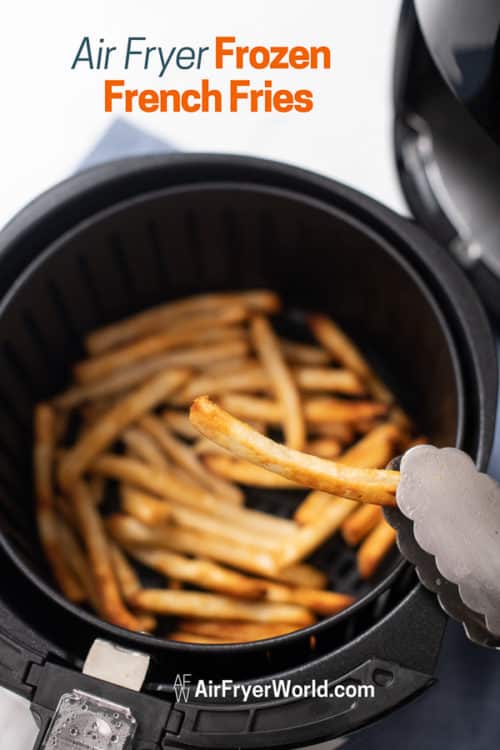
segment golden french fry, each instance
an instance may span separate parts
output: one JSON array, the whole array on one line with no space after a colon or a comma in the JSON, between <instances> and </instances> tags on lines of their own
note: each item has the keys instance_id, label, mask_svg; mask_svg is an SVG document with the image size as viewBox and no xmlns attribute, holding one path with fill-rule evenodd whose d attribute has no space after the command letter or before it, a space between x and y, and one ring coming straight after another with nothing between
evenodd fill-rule
<instances>
[{"instance_id":1,"label":"golden french fry","mask_svg":"<svg viewBox=\"0 0 500 750\"><path fill-rule=\"evenodd\" d=\"M250 364L256 364L256 360L247 356L239 355L241 356L235 356L222 360L217 360L211 363L206 363L200 373L201 376L215 377L221 374L229 374L240 370ZM247 332L247 340L248 338L248 330Z\"/></svg>"},{"instance_id":2,"label":"golden french fry","mask_svg":"<svg viewBox=\"0 0 500 750\"><path fill-rule=\"evenodd\" d=\"M166 525L162 527L150 528L128 516L115 514L107 520L108 528L114 539L124 547L159 548L182 553L198 555L259 575L278 580L291 585L314 588L324 588L327 576L309 565L296 565L278 572L275 562L267 551L245 545L228 545L226 537L211 536L183 528Z\"/></svg>"},{"instance_id":3,"label":"golden french fry","mask_svg":"<svg viewBox=\"0 0 500 750\"><path fill-rule=\"evenodd\" d=\"M303 449L305 443L306 431L304 415L298 387L281 351L279 340L266 317L258 315L250 321L250 332L253 343L265 371L269 378L272 390L280 404L282 416L282 426L286 444L290 447L299 450Z\"/></svg>"},{"instance_id":4,"label":"golden french fry","mask_svg":"<svg viewBox=\"0 0 500 750\"><path fill-rule=\"evenodd\" d=\"M59 543L64 551L65 557L69 566L85 592L85 598L93 607L98 614L101 614L99 602L97 595L96 586L89 564L79 541L74 533L72 524L68 524L65 520L59 518Z\"/></svg>"},{"instance_id":5,"label":"golden french fry","mask_svg":"<svg viewBox=\"0 0 500 750\"><path fill-rule=\"evenodd\" d=\"M179 630L199 636L204 636L208 638L216 638L222 641L237 642L244 642L271 638L286 634L295 630L295 627L289 624L281 623L259 623L240 621L224 621L197 619L186 619L179 622Z\"/></svg>"},{"instance_id":6,"label":"golden french fry","mask_svg":"<svg viewBox=\"0 0 500 750\"><path fill-rule=\"evenodd\" d=\"M202 588L234 596L252 599L262 597L265 593L266 582L245 576L208 560L198 559L192 559L170 551L154 549L144 549L130 547L130 554L139 562L170 578L198 586Z\"/></svg>"},{"instance_id":7,"label":"golden french fry","mask_svg":"<svg viewBox=\"0 0 500 750\"><path fill-rule=\"evenodd\" d=\"M300 626L306 626L314 623L314 616L305 608L298 605L240 601L234 598L214 594L185 591L176 591L157 589L144 589L136 594L133 598L133 602L137 607L163 614L187 617L200 617L216 619L233 620L237 619L258 622L282 622L294 624Z\"/></svg>"},{"instance_id":8,"label":"golden french fry","mask_svg":"<svg viewBox=\"0 0 500 750\"><path fill-rule=\"evenodd\" d=\"M293 534L281 541L281 550L276 559L279 566L285 568L307 558L336 531L350 514L358 507L356 502L340 497L333 497L329 495L329 501L323 508L320 516L314 521L304 525Z\"/></svg>"},{"instance_id":9,"label":"golden french fry","mask_svg":"<svg viewBox=\"0 0 500 750\"><path fill-rule=\"evenodd\" d=\"M304 499L296 509L293 517L295 522L302 526L316 523L322 516L324 510L332 500L336 501L335 496L325 492L315 490L308 493Z\"/></svg>"},{"instance_id":10,"label":"golden french fry","mask_svg":"<svg viewBox=\"0 0 500 750\"><path fill-rule=\"evenodd\" d=\"M56 420L54 410L47 403L40 403L35 406L33 427L35 442L33 456L35 491L36 514L39 537L56 582L63 593L69 600L77 603L83 601L86 597L86 593L78 579L68 564L60 538L61 532L59 519L56 511L53 484L53 471L55 454L56 432Z\"/></svg>"},{"instance_id":11,"label":"golden french fry","mask_svg":"<svg viewBox=\"0 0 500 750\"><path fill-rule=\"evenodd\" d=\"M331 360L331 356L326 350L313 345L302 343L281 338L280 342L285 356L288 362L299 365L314 366L320 366L328 364Z\"/></svg>"},{"instance_id":12,"label":"golden french fry","mask_svg":"<svg viewBox=\"0 0 500 750\"><path fill-rule=\"evenodd\" d=\"M57 445L61 445L64 441L66 436L70 417L70 412L67 410L56 410L54 418L54 429L55 441Z\"/></svg>"},{"instance_id":13,"label":"golden french fry","mask_svg":"<svg viewBox=\"0 0 500 750\"><path fill-rule=\"evenodd\" d=\"M331 438L339 441L343 446L351 444L355 438L355 431L353 425L343 422L319 422L308 425L310 432L313 436Z\"/></svg>"},{"instance_id":14,"label":"golden french fry","mask_svg":"<svg viewBox=\"0 0 500 750\"><path fill-rule=\"evenodd\" d=\"M152 466L162 469L168 467L169 463L166 457L159 447L155 440L144 430L137 427L133 427L127 429L122 436L122 440L132 456L139 458Z\"/></svg>"},{"instance_id":15,"label":"golden french fry","mask_svg":"<svg viewBox=\"0 0 500 750\"><path fill-rule=\"evenodd\" d=\"M383 514L380 506L365 505L360 507L344 521L341 528L341 532L344 539L350 546L355 546L361 542L383 518Z\"/></svg>"},{"instance_id":16,"label":"golden french fry","mask_svg":"<svg viewBox=\"0 0 500 750\"><path fill-rule=\"evenodd\" d=\"M350 370L337 368L301 367L296 366L292 370L298 386L305 391L316 391L333 392L355 396L361 396L366 394L366 389L358 376Z\"/></svg>"},{"instance_id":17,"label":"golden french fry","mask_svg":"<svg viewBox=\"0 0 500 750\"><path fill-rule=\"evenodd\" d=\"M400 434L396 426L391 423L383 423L375 428L368 434L344 452L336 461L354 467L373 469L381 469L386 466L394 455L396 443ZM318 492L311 492L297 508L293 518L300 524L314 522L320 518L326 505L330 502L330 498L326 493Z\"/></svg>"},{"instance_id":18,"label":"golden french fry","mask_svg":"<svg viewBox=\"0 0 500 750\"><path fill-rule=\"evenodd\" d=\"M385 384L381 381L352 340L328 317L321 315L309 316L309 325L315 337L332 355L338 362L358 375L366 384L371 395L377 400L389 406L394 406L395 398L393 394ZM395 407L392 414L392 418L399 427L406 429L411 429L411 421L400 407Z\"/></svg>"},{"instance_id":19,"label":"golden french fry","mask_svg":"<svg viewBox=\"0 0 500 750\"><path fill-rule=\"evenodd\" d=\"M343 400L328 396L329 397L316 397L305 399L303 405L304 414L308 425L325 422L346 422L354 425L361 419L383 416L387 413L387 406L376 402ZM255 419L263 421L280 427L283 417L283 409L280 403L271 399L244 394L233 393L222 395L219 400L220 405L226 410L242 419Z\"/></svg>"},{"instance_id":20,"label":"golden french fry","mask_svg":"<svg viewBox=\"0 0 500 750\"><path fill-rule=\"evenodd\" d=\"M267 590L266 597L268 601L299 604L314 612L325 616L329 616L335 614L351 605L356 600L352 596L336 592L303 588L292 588L277 584L270 584Z\"/></svg>"},{"instance_id":21,"label":"golden french fry","mask_svg":"<svg viewBox=\"0 0 500 750\"><path fill-rule=\"evenodd\" d=\"M170 458L187 472L196 481L210 491L230 502L241 506L244 501L244 497L240 489L218 477L214 477L199 460L192 448L176 438L169 430L166 424L154 415L146 415L138 422L144 430L155 439L157 443Z\"/></svg>"},{"instance_id":22,"label":"golden french fry","mask_svg":"<svg viewBox=\"0 0 500 750\"><path fill-rule=\"evenodd\" d=\"M83 435L73 448L66 453L59 466L59 481L62 488L66 490L70 489L89 466L95 457L113 443L123 430L150 409L163 402L171 392L182 385L189 378L190 370L172 370L157 375L121 400Z\"/></svg>"},{"instance_id":23,"label":"golden french fry","mask_svg":"<svg viewBox=\"0 0 500 750\"><path fill-rule=\"evenodd\" d=\"M105 478L94 475L88 479L88 484L91 495L96 506L100 506L104 499L106 487L106 482Z\"/></svg>"},{"instance_id":24,"label":"golden french fry","mask_svg":"<svg viewBox=\"0 0 500 750\"><path fill-rule=\"evenodd\" d=\"M316 438L318 439L309 440L305 448L305 452L324 458L333 459L339 457L342 452L342 446L341 442L333 438Z\"/></svg>"},{"instance_id":25,"label":"golden french fry","mask_svg":"<svg viewBox=\"0 0 500 750\"><path fill-rule=\"evenodd\" d=\"M267 390L270 384L269 377L258 363L245 364L241 369L231 372L222 372L216 375L201 375L194 378L171 399L175 405L189 405L196 397L206 394L213 396L229 392L236 392L240 391L247 392Z\"/></svg>"},{"instance_id":26,"label":"golden french fry","mask_svg":"<svg viewBox=\"0 0 500 750\"><path fill-rule=\"evenodd\" d=\"M111 562L111 556L108 542L101 518L96 509L87 485L81 479L73 487L72 498L80 533L85 547L96 586L96 595L99 602L99 610L108 621L122 627L137 630L141 629L139 622L125 606L121 598Z\"/></svg>"},{"instance_id":27,"label":"golden french fry","mask_svg":"<svg viewBox=\"0 0 500 750\"><path fill-rule=\"evenodd\" d=\"M379 566L396 541L396 532L383 518L362 543L357 553L357 564L359 573L362 578L367 579L371 577L376 571Z\"/></svg>"},{"instance_id":28,"label":"golden french fry","mask_svg":"<svg viewBox=\"0 0 500 750\"><path fill-rule=\"evenodd\" d=\"M107 376L124 367L128 367L144 359L177 348L220 340L224 340L229 333L226 327L232 324L241 322L249 313L243 305L232 305L218 309L207 315L196 318L180 328L174 328L147 336L122 347L100 355L81 361L74 366L73 371L76 380L82 384L90 383ZM240 335L244 335L244 329L238 329Z\"/></svg>"},{"instance_id":29,"label":"golden french fry","mask_svg":"<svg viewBox=\"0 0 500 750\"><path fill-rule=\"evenodd\" d=\"M387 413L387 406L381 403L370 401L358 401L339 399L329 396L322 397L308 398L304 403L304 412L309 423L324 422L345 422L357 424L360 420L370 419L383 416Z\"/></svg>"},{"instance_id":30,"label":"golden french fry","mask_svg":"<svg viewBox=\"0 0 500 750\"><path fill-rule=\"evenodd\" d=\"M122 504L123 510L147 525L152 526L170 520L173 524L209 534L226 537L229 542L246 545L269 550L276 550L280 539L275 535L260 533L257 538L254 531L245 529L239 524L178 504L165 501L159 501L149 495L131 488L124 488L122 494Z\"/></svg>"},{"instance_id":31,"label":"golden french fry","mask_svg":"<svg viewBox=\"0 0 500 750\"><path fill-rule=\"evenodd\" d=\"M114 542L108 542L109 548L109 552L111 563L122 595L126 602L137 591L141 588L141 583L135 571L121 550Z\"/></svg>"},{"instance_id":32,"label":"golden french fry","mask_svg":"<svg viewBox=\"0 0 500 750\"><path fill-rule=\"evenodd\" d=\"M401 434L397 427L391 423L383 423L374 427L371 432L366 435L343 453L339 460L343 463L352 466L378 469L386 466L394 455L396 446Z\"/></svg>"},{"instance_id":33,"label":"golden french fry","mask_svg":"<svg viewBox=\"0 0 500 750\"><path fill-rule=\"evenodd\" d=\"M264 533L285 535L295 528L294 522L247 508L237 506L213 495L201 488L188 484L180 479L169 469L160 470L130 458L112 455L102 455L91 466L93 472L121 481L168 500L172 500L242 525L257 534Z\"/></svg>"},{"instance_id":34,"label":"golden french fry","mask_svg":"<svg viewBox=\"0 0 500 750\"><path fill-rule=\"evenodd\" d=\"M196 440L200 438L199 433L190 422L188 415L184 412L168 409L162 413L161 417L174 432L185 439L190 440Z\"/></svg>"},{"instance_id":35,"label":"golden french fry","mask_svg":"<svg viewBox=\"0 0 500 750\"><path fill-rule=\"evenodd\" d=\"M123 486L121 493L121 503L123 511L127 513L148 526L156 526L163 523L172 517L172 512L171 507L167 501L158 499L152 496L125 486Z\"/></svg>"},{"instance_id":36,"label":"golden french fry","mask_svg":"<svg viewBox=\"0 0 500 750\"><path fill-rule=\"evenodd\" d=\"M395 505L395 495L399 480L399 472L355 468L302 453L281 445L253 430L247 425L232 416L205 397L200 397L193 402L190 413L190 420L205 436L230 450L238 457L250 461L306 486L354 500L382 505Z\"/></svg>"},{"instance_id":37,"label":"golden french fry","mask_svg":"<svg viewBox=\"0 0 500 750\"><path fill-rule=\"evenodd\" d=\"M270 489L293 489L291 490L304 489L300 485L289 480L262 467L234 457L228 454L213 452L204 456L204 461L207 467L218 476L243 485L260 487Z\"/></svg>"},{"instance_id":38,"label":"golden french fry","mask_svg":"<svg viewBox=\"0 0 500 750\"><path fill-rule=\"evenodd\" d=\"M224 360L231 356L246 354L249 348L248 342L240 340L231 340L219 343L168 352L152 356L129 367L125 367L102 380L88 384L74 386L54 398L52 403L58 408L73 408L87 401L124 393L153 376L169 369L204 366L206 362L217 360Z\"/></svg>"},{"instance_id":39,"label":"golden french fry","mask_svg":"<svg viewBox=\"0 0 500 750\"><path fill-rule=\"evenodd\" d=\"M238 293L220 293L201 295L181 300L166 303L97 330L87 336L86 347L90 354L95 355L146 334L163 330L168 325L193 315L215 310L228 304L242 304L250 310L272 313L280 309L281 302L275 293L265 290L252 290Z\"/></svg>"}]
</instances>

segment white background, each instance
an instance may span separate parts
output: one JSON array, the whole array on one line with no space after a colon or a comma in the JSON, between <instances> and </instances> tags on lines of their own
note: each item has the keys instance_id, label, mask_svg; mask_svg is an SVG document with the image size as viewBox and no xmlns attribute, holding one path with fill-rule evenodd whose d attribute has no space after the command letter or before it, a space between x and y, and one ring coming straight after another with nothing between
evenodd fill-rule
<instances>
[{"instance_id":1,"label":"white background","mask_svg":"<svg viewBox=\"0 0 500 750\"><path fill-rule=\"evenodd\" d=\"M3 0L0 5L0 227L31 198L74 171L114 116L103 113L103 78L120 76L116 68L111 76L99 71L69 70L82 36L103 37L109 45L122 45L129 35L147 36L149 45L207 46L215 35L236 35L242 44L326 44L333 48L333 69L329 71L272 71L275 84L285 88L312 88L315 92L315 108L311 114L149 114L127 115L133 123L173 142L179 149L245 153L289 161L339 179L375 197L399 211L405 210L393 163L391 132L391 81L395 32L400 2L395 0L176 0ZM34 732L26 703L0 691L0 728L2 748L30 750ZM132 88L185 88L195 84L201 73L174 71L160 80L154 71L129 73L125 77ZM202 73L220 87L230 72L218 77L207 67ZM255 70L249 77L260 83L265 75Z\"/></svg>"}]
</instances>

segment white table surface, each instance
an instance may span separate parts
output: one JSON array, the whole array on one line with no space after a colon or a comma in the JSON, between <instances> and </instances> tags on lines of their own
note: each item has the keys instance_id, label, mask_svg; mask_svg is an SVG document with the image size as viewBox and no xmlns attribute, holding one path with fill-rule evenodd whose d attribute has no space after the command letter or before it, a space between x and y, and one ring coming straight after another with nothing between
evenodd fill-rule
<instances>
[{"instance_id":1,"label":"white table surface","mask_svg":"<svg viewBox=\"0 0 500 750\"><path fill-rule=\"evenodd\" d=\"M87 0L80 2L17 0L0 6L0 74L2 105L0 149L0 227L30 199L74 171L114 116L103 113L102 94L105 72L69 69L83 34L103 37L111 45L131 35L146 35L151 45L189 44L193 46L210 44L215 35L236 35L242 44L327 44L332 47L334 64L331 71L272 71L275 83L286 88L313 88L316 105L310 114L127 114L133 124L172 141L179 149L241 153L283 160L323 173L357 188L402 212L406 211L394 167L391 133L391 82L395 32L400 0L253 0L186 0L172 5L161 0ZM10 750L30 750L36 732L26 702L0 689L0 720L1 746ZM174 72L162 79L143 72L124 76L135 87L184 87L195 83L198 73ZM222 85L223 78L206 68L203 75ZM257 83L265 77L255 70L249 75Z\"/></svg>"}]
</instances>

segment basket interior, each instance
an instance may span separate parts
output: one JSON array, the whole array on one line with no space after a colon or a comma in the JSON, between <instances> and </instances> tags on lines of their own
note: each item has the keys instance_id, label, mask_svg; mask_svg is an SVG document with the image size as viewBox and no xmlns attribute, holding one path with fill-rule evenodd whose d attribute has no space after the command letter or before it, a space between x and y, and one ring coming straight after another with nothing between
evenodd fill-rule
<instances>
[{"instance_id":1,"label":"basket interior","mask_svg":"<svg viewBox=\"0 0 500 750\"><path fill-rule=\"evenodd\" d=\"M280 293L292 315L282 323L295 338L306 336L293 310L319 311L333 315L356 340L434 445L456 445L460 429L460 385L452 345L438 309L418 277L394 249L344 213L302 196L275 189L242 184L197 185L151 193L113 207L72 229L31 264L4 301L0 312L0 343L3 364L0 375L0 527L9 548L38 579L51 579L39 547L34 520L31 482L32 412L34 402L60 391L69 379L69 366L82 355L81 344L85 332L159 302L205 291L267 287ZM331 587L363 597L384 580L399 560L394 552L371 583L361 583L356 573L354 552L336 539L317 552L313 561L329 573ZM389 591L329 635L329 648L341 645L381 617L395 601ZM291 515L300 495L291 500L288 493L251 490L248 504L285 516ZM401 597L412 581L407 575L397 592ZM293 658L305 659L300 647ZM252 668L263 669L257 659Z\"/></svg>"}]
</instances>

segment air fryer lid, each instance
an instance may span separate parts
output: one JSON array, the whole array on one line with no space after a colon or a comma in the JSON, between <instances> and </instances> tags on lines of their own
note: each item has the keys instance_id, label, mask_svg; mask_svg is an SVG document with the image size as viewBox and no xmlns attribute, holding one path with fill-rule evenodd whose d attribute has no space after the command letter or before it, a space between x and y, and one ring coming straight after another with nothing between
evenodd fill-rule
<instances>
[{"instance_id":1,"label":"air fryer lid","mask_svg":"<svg viewBox=\"0 0 500 750\"><path fill-rule=\"evenodd\" d=\"M498 100L498 43L496 39L500 22L500 4L495 0L470 3L465 0L404 0L401 16L395 62L395 144L398 168L403 189L414 216L439 242L450 250L466 270L490 310L500 319L500 224L498 216L498 199L500 195L500 122Z\"/></svg>"},{"instance_id":2,"label":"air fryer lid","mask_svg":"<svg viewBox=\"0 0 500 750\"><path fill-rule=\"evenodd\" d=\"M500 3L496 0L422 0L415 0L417 15L427 47L446 82L458 100L467 108L474 118L496 142L500 145L500 105L498 94L500 79Z\"/></svg>"}]
</instances>

